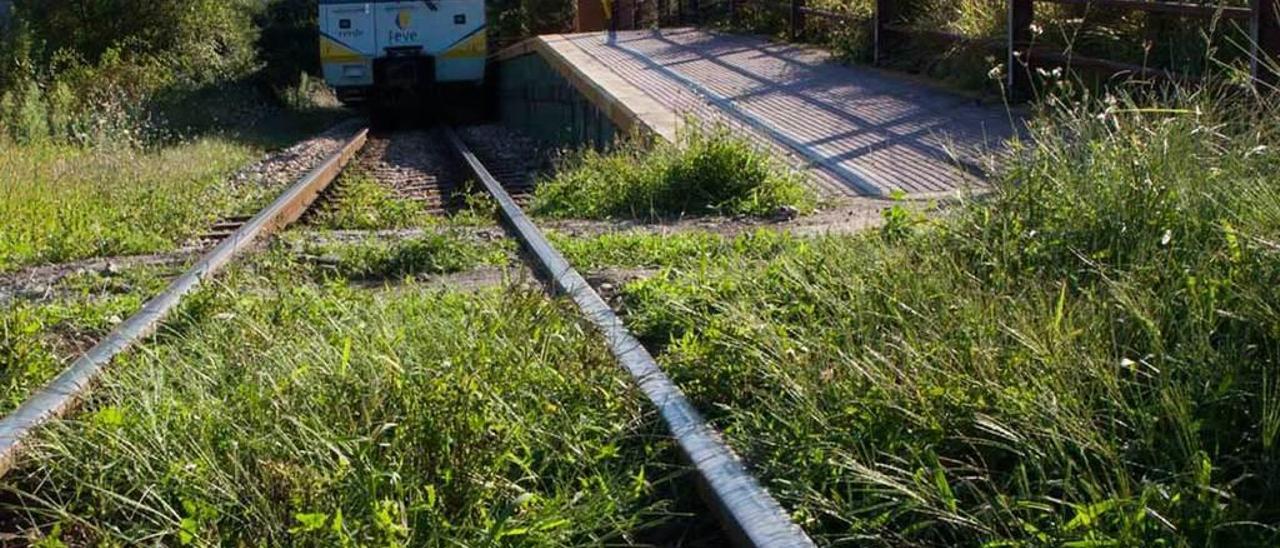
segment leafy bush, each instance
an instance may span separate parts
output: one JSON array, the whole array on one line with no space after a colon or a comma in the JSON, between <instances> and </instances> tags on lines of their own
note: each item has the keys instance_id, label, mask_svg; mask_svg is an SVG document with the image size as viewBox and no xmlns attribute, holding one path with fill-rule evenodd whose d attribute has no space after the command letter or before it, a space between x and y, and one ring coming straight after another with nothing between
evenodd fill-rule
<instances>
[{"instance_id":1,"label":"leafy bush","mask_svg":"<svg viewBox=\"0 0 1280 548\"><path fill-rule=\"evenodd\" d=\"M3 109L6 126L10 128L10 136L17 142L26 144L37 143L47 140L50 136L49 131L48 112L41 88L34 82L29 82L21 90L5 92L0 99L0 109Z\"/></svg>"},{"instance_id":2,"label":"leafy bush","mask_svg":"<svg viewBox=\"0 0 1280 548\"><path fill-rule=\"evenodd\" d=\"M1057 5L1051 2L1036 6L1035 46L1076 56L1094 57L1196 74L1231 75L1248 64L1249 27L1239 21L1217 18L1208 19L1093 5ZM961 41L922 34L911 34L907 40L886 42L883 61L895 69L925 74L960 88L984 91L995 97L1003 93L998 84L984 75L1005 62L1002 56L993 54L992 45L1003 46L1008 4L1006 0L898 0L889 4L897 14L891 25L959 36ZM873 35L871 31L874 0L812 0L808 5L841 14L848 19L832 20L816 15L807 16L802 40L827 46L840 58L860 62L871 61ZM788 11L765 5L742 4L732 25L740 30L763 33L782 39L790 39ZM1115 83L1113 73L1076 65L1077 72L1093 87ZM1226 0L1213 5L1248 7L1247 0Z\"/></svg>"},{"instance_id":3,"label":"leafy bush","mask_svg":"<svg viewBox=\"0 0 1280 548\"><path fill-rule=\"evenodd\" d=\"M260 61L263 65L263 77L270 86L277 89L287 89L297 84L301 74L319 74L318 5L317 0L270 0L264 9L255 16L255 23L261 30L256 43Z\"/></svg>"},{"instance_id":4,"label":"leafy bush","mask_svg":"<svg viewBox=\"0 0 1280 548\"><path fill-rule=\"evenodd\" d=\"M0 106L0 114L10 138L22 142L49 140L86 145L126 143L143 145L211 131L249 128L263 118L272 101L309 111L332 102L313 100L317 87L299 76L318 69L314 1L202 0L73 0L45 2L18 0L15 26L0 42L0 61L14 70L0 71L0 91L9 97ZM191 109L194 102L205 108Z\"/></svg>"},{"instance_id":5,"label":"leafy bush","mask_svg":"<svg viewBox=\"0 0 1280 548\"><path fill-rule=\"evenodd\" d=\"M808 211L816 201L798 175L775 162L765 153L723 131L712 132L694 131L686 135L679 147L661 144L650 150L629 144L606 154L589 151L565 164L556 176L538 187L532 209L537 214L555 217L605 218L618 217L652 219L664 217L713 213L767 215L785 205Z\"/></svg>"},{"instance_id":6,"label":"leafy bush","mask_svg":"<svg viewBox=\"0 0 1280 548\"><path fill-rule=\"evenodd\" d=\"M259 3L249 0L18 0L14 4L15 15L39 41L40 45L35 52L36 59L51 60L60 52L70 52L92 66L116 52L124 57L141 56L158 59L178 82L200 85L233 78L253 68L255 57L253 45L257 28L252 24L251 15Z\"/></svg>"}]
</instances>

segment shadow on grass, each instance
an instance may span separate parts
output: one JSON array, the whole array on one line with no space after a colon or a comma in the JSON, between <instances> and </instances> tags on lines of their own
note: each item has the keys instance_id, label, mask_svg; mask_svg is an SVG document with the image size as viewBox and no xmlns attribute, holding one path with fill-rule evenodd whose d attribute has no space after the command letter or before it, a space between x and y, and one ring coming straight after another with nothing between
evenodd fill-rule
<instances>
[{"instance_id":1,"label":"shadow on grass","mask_svg":"<svg viewBox=\"0 0 1280 548\"><path fill-rule=\"evenodd\" d=\"M217 135L256 148L271 150L282 148L320 132L344 119L360 115L357 111L340 106L336 102L298 108L284 104L262 80L251 77L229 82L212 84L197 89L169 92L156 99L150 109L152 116L172 131L174 136L180 138L192 138Z\"/></svg>"}]
</instances>

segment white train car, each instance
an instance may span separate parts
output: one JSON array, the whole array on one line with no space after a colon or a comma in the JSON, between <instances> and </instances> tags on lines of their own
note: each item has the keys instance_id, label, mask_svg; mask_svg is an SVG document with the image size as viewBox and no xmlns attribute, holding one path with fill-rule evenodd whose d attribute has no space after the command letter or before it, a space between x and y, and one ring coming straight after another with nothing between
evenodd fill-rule
<instances>
[{"instance_id":1,"label":"white train car","mask_svg":"<svg viewBox=\"0 0 1280 548\"><path fill-rule=\"evenodd\" d=\"M487 48L484 0L407 0L364 2L348 0L319 0L320 55L325 80L345 103L357 103L368 99L383 103L395 103L405 96L448 87L477 87L484 83Z\"/></svg>"}]
</instances>

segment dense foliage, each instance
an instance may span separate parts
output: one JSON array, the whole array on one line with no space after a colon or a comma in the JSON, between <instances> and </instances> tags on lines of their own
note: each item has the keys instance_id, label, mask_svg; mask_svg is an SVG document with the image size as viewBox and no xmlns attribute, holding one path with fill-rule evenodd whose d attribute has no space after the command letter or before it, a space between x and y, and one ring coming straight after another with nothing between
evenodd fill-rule
<instances>
[{"instance_id":1,"label":"dense foliage","mask_svg":"<svg viewBox=\"0 0 1280 548\"><path fill-rule=\"evenodd\" d=\"M0 41L0 122L9 138L22 143L60 141L82 144L126 143L144 144L197 130L251 123L256 119L258 103L271 102L271 96L299 84L299 75L316 68L317 44L314 34L315 0L157 0L18 0L14 5L13 20ZM206 108L190 109L192 102L199 102Z\"/></svg>"},{"instance_id":2,"label":"dense foliage","mask_svg":"<svg viewBox=\"0 0 1280 548\"><path fill-rule=\"evenodd\" d=\"M1197 74L1231 74L1246 67L1251 40L1247 23L1223 18L1199 18L1167 13L1145 13L1139 10L1101 7L1084 2L1077 5L1061 5L1044 1L1035 5L1034 46L1075 56L1085 56ZM1008 4L1006 0L907 0L891 2L894 12L889 21L895 27L928 31L895 42L887 40L880 60L897 69L920 72L959 87L1001 93L998 84L985 76L989 71L1005 63L1003 52ZM864 62L872 60L871 20L875 3L871 0L811 0L808 5L843 15L847 19L828 19L816 14L808 15L803 41L816 42L831 47L838 55ZM781 37L789 36L788 11L765 4L745 3L732 25ZM1110 72L1093 70L1078 63L1079 76L1092 84L1116 81ZM1212 4L1239 7L1249 5L1245 0L1231 0ZM959 40L943 38L936 33L962 38Z\"/></svg>"}]
</instances>

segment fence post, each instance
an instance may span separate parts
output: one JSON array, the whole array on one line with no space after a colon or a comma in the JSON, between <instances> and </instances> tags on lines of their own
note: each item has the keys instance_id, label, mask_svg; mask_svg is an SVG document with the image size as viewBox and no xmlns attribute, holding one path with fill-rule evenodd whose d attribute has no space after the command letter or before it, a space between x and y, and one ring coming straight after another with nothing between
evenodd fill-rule
<instances>
[{"instance_id":1,"label":"fence post","mask_svg":"<svg viewBox=\"0 0 1280 548\"><path fill-rule=\"evenodd\" d=\"M732 25L736 24L737 20L737 0L728 0L728 8L729 24Z\"/></svg>"},{"instance_id":2,"label":"fence post","mask_svg":"<svg viewBox=\"0 0 1280 548\"><path fill-rule=\"evenodd\" d=\"M887 26L897 17L894 8L894 0L876 0L874 7L873 20L873 52L872 63L878 65L884 62L887 56L887 37L888 31Z\"/></svg>"},{"instance_id":3,"label":"fence post","mask_svg":"<svg viewBox=\"0 0 1280 548\"><path fill-rule=\"evenodd\" d=\"M1028 97L1031 93L1030 64L1030 48L1033 38L1031 29L1034 12L1034 0L1008 0L1008 13L1007 60L1006 64L1008 92L1011 98L1019 100Z\"/></svg>"},{"instance_id":4,"label":"fence post","mask_svg":"<svg viewBox=\"0 0 1280 548\"><path fill-rule=\"evenodd\" d=\"M1270 86L1280 85L1280 57L1280 0L1251 0L1252 19L1251 24L1252 35L1251 70L1256 86L1260 89Z\"/></svg>"},{"instance_id":5,"label":"fence post","mask_svg":"<svg viewBox=\"0 0 1280 548\"><path fill-rule=\"evenodd\" d=\"M684 22L684 0L676 0L676 26L683 26Z\"/></svg>"},{"instance_id":6,"label":"fence post","mask_svg":"<svg viewBox=\"0 0 1280 548\"><path fill-rule=\"evenodd\" d=\"M791 40L798 40L803 32L805 23L804 19L804 15L801 9L804 5L804 0L790 0L790 36Z\"/></svg>"},{"instance_id":7,"label":"fence post","mask_svg":"<svg viewBox=\"0 0 1280 548\"><path fill-rule=\"evenodd\" d=\"M691 13L691 20L692 24L696 25L701 23L701 18L700 5L699 0L690 0L689 2Z\"/></svg>"}]
</instances>

